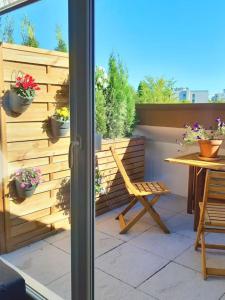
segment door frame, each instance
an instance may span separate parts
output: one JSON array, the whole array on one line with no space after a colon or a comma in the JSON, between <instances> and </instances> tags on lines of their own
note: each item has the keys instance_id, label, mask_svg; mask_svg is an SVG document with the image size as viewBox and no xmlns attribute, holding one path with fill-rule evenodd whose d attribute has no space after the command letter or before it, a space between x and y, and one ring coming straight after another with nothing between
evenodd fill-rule
<instances>
[{"instance_id":1,"label":"door frame","mask_svg":"<svg viewBox=\"0 0 225 300\"><path fill-rule=\"evenodd\" d=\"M71 276L72 300L94 300L94 227L95 215L94 170L95 163L94 159L95 155L95 123L94 94L94 0L68 0L69 38L69 56L70 78L70 100L71 122L71 140L69 158L71 170ZM26 2L16 3L1 10L0 15L41 0L31 0Z\"/></svg>"},{"instance_id":2,"label":"door frame","mask_svg":"<svg viewBox=\"0 0 225 300\"><path fill-rule=\"evenodd\" d=\"M94 193L94 151L95 147L94 142L95 130L94 113L95 115L94 102L94 4L94 0L69 0L69 45L70 89L71 131L70 157L71 171L71 238L72 296L73 300L94 300L94 220L95 216Z\"/></svg>"}]
</instances>

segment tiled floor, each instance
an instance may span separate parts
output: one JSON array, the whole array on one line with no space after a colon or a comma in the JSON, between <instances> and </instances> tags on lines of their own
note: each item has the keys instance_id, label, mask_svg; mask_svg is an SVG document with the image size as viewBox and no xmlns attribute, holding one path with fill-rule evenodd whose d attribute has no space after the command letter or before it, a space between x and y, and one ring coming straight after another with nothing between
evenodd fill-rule
<instances>
[{"instance_id":1,"label":"tiled floor","mask_svg":"<svg viewBox=\"0 0 225 300\"><path fill-rule=\"evenodd\" d=\"M96 300L149 300L153 299L172 300L214 300L225 299L225 278L209 278L206 282L202 279L200 271L201 267L200 253L193 250L195 235L192 229L193 225L193 215L186 215L186 199L172 195L165 197L157 204L157 209L171 231L170 235L163 234L147 214L126 235L119 235L119 224L114 218L121 208L98 217L96 223ZM70 232L63 232L32 245L3 256L7 260L46 286L64 299L70 299ZM214 266L225 267L225 254L211 251L208 255L208 264ZM207 239L213 239L225 244L225 235L212 235L208 234Z\"/></svg>"}]
</instances>

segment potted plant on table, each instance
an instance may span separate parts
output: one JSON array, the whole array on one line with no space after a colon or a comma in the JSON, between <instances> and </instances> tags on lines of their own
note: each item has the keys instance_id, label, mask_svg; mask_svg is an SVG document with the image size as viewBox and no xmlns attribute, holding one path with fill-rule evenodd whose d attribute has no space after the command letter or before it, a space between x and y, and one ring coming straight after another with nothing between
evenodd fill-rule
<instances>
[{"instance_id":1,"label":"potted plant on table","mask_svg":"<svg viewBox=\"0 0 225 300\"><path fill-rule=\"evenodd\" d=\"M16 113L21 113L25 111L29 106L32 102L34 98L36 95L36 91L41 89L40 88L31 75L27 74L25 75L19 76L16 78L16 82L15 85L11 91L10 89L9 96L9 104L11 111L15 112Z\"/></svg>"},{"instance_id":2,"label":"potted plant on table","mask_svg":"<svg viewBox=\"0 0 225 300\"><path fill-rule=\"evenodd\" d=\"M23 168L25 169L20 169L14 173L14 178L16 190L18 197L22 199L27 198L32 196L36 188L41 182L41 172L39 168Z\"/></svg>"},{"instance_id":3,"label":"potted plant on table","mask_svg":"<svg viewBox=\"0 0 225 300\"><path fill-rule=\"evenodd\" d=\"M51 118L51 125L52 133L53 137L61 137L66 136L69 130L70 126L70 115L69 110L67 107L63 107L56 110L54 114Z\"/></svg>"},{"instance_id":4,"label":"potted plant on table","mask_svg":"<svg viewBox=\"0 0 225 300\"><path fill-rule=\"evenodd\" d=\"M217 124L215 128L206 129L201 125L197 122L192 126L188 125L185 126L186 130L186 131L183 136L183 140L185 144L193 144L197 142L199 145L200 149L200 153L199 158L203 160L209 161L213 161L221 159L218 156L218 152L223 141L225 136L225 124L219 117L215 120Z\"/></svg>"}]
</instances>

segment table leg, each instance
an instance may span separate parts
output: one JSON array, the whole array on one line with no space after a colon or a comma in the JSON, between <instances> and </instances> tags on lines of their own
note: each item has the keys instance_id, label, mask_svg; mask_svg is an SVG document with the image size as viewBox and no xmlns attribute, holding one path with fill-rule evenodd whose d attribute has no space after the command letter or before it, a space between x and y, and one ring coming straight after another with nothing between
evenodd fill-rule
<instances>
[{"instance_id":1,"label":"table leg","mask_svg":"<svg viewBox=\"0 0 225 300\"><path fill-rule=\"evenodd\" d=\"M195 170L196 168L192 166L190 166L189 169L188 189L188 197L187 208L187 212L188 214L192 214L194 209L195 187Z\"/></svg>"},{"instance_id":2,"label":"table leg","mask_svg":"<svg viewBox=\"0 0 225 300\"><path fill-rule=\"evenodd\" d=\"M194 230L196 231L198 226L200 214L199 203L200 202L203 200L204 188L206 172L206 169L200 168L196 168L195 185L195 198L194 221Z\"/></svg>"}]
</instances>

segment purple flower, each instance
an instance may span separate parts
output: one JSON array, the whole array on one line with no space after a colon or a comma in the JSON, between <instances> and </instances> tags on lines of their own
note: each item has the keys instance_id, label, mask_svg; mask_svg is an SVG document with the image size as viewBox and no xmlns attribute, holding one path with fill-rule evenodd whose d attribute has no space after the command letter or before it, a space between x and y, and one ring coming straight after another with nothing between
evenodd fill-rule
<instances>
[{"instance_id":1,"label":"purple flower","mask_svg":"<svg viewBox=\"0 0 225 300\"><path fill-rule=\"evenodd\" d=\"M221 123L221 119L222 118L218 117L216 118L216 122L220 124Z\"/></svg>"},{"instance_id":2,"label":"purple flower","mask_svg":"<svg viewBox=\"0 0 225 300\"><path fill-rule=\"evenodd\" d=\"M197 132L199 131L200 127L199 123L197 122L195 122L193 127L192 130L192 131Z\"/></svg>"}]
</instances>

